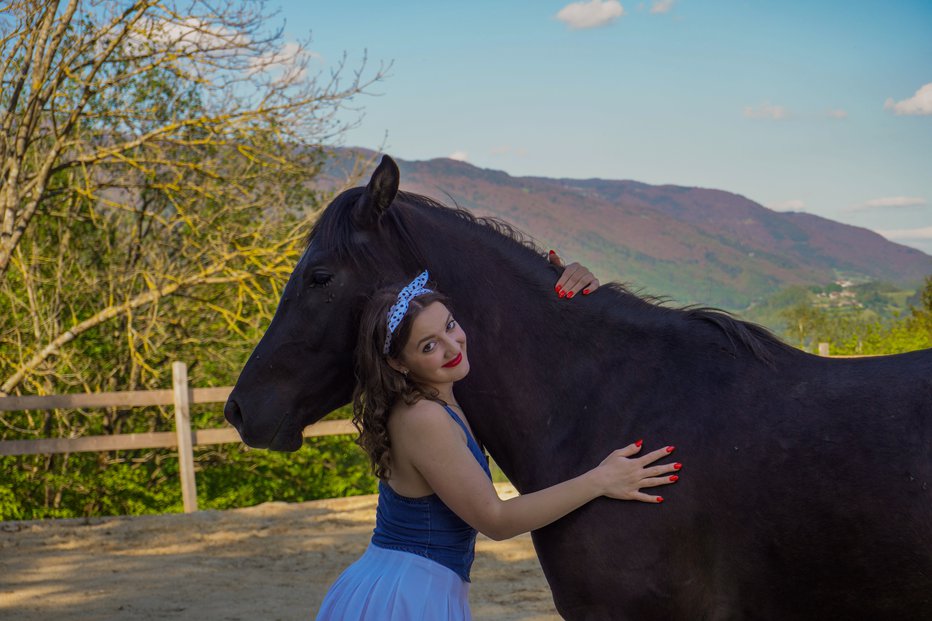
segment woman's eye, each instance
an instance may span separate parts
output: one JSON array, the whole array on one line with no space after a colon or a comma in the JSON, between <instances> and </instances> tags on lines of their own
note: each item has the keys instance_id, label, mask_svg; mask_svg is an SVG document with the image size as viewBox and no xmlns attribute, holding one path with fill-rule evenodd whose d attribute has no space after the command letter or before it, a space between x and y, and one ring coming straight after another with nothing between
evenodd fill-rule
<instances>
[{"instance_id":1,"label":"woman's eye","mask_svg":"<svg viewBox=\"0 0 932 621\"><path fill-rule=\"evenodd\" d=\"M450 321L447 325L447 329L448 331L453 329L455 327L456 323L456 321L454 320L450 320Z\"/></svg>"},{"instance_id":2,"label":"woman's eye","mask_svg":"<svg viewBox=\"0 0 932 621\"><path fill-rule=\"evenodd\" d=\"M430 352L434 349L435 345L435 343L431 342L425 345L422 351L425 353L429 353Z\"/></svg>"}]
</instances>

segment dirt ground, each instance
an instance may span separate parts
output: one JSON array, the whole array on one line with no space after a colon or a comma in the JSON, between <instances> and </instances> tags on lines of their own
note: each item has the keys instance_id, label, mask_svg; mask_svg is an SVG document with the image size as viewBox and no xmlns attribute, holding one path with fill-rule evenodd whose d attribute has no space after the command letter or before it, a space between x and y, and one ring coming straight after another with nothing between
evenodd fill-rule
<instances>
[{"instance_id":1,"label":"dirt ground","mask_svg":"<svg viewBox=\"0 0 932 621\"><path fill-rule=\"evenodd\" d=\"M340 572L364 551L374 525L375 495L292 504L270 503L244 509L166 515L0 523L0 621L89 621L169 619L199 621L284 621L312 619L328 586ZM474 619L539 621L559 619L528 535L497 543L480 536L472 572L471 601ZM515 493L508 485L497 485L503 498Z\"/></svg>"}]
</instances>

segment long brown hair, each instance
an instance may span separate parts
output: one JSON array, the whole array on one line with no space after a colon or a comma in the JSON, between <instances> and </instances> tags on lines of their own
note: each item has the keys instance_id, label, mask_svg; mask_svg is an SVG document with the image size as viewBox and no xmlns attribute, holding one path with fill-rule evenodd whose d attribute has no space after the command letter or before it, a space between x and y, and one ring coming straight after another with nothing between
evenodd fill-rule
<instances>
[{"instance_id":1,"label":"long brown hair","mask_svg":"<svg viewBox=\"0 0 932 621\"><path fill-rule=\"evenodd\" d=\"M399 398L409 405L421 399L438 400L434 389L419 384L388 365L388 358L398 358L409 339L413 322L423 309L435 302L441 302L452 311L449 298L440 292L433 291L410 300L407 313L394 331L388 354L383 353L387 330L387 316L400 291L407 283L376 290L365 307L362 314L355 356L356 383L353 396L353 423L360 432L356 442L369 456L373 473L380 479L386 479L390 476L389 450L391 444L387 427L388 416L391 408Z\"/></svg>"}]
</instances>

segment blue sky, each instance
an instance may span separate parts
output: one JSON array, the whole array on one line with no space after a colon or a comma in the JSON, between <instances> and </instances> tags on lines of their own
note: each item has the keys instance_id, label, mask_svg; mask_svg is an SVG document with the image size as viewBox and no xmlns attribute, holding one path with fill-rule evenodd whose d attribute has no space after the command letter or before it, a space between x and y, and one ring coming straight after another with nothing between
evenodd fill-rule
<instances>
[{"instance_id":1,"label":"blue sky","mask_svg":"<svg viewBox=\"0 0 932 621\"><path fill-rule=\"evenodd\" d=\"M378 148L403 159L454 157L516 175L587 178L597 177L715 188L736 192L773 209L805 211L885 233L887 237L932 253L932 0L847 1L821 0L687 0L632 2L582 1L339 2L271 0L280 6L287 39L310 37L316 67L326 72L346 53L351 69L368 53L370 75L379 62L392 63L388 77L353 103L365 110L359 126L345 134L344 145Z\"/></svg>"}]
</instances>

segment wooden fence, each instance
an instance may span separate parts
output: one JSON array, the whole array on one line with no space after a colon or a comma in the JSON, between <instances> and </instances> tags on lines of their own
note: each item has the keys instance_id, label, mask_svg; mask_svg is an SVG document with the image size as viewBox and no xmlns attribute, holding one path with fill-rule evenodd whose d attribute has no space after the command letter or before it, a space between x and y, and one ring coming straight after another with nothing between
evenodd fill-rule
<instances>
[{"instance_id":1,"label":"wooden fence","mask_svg":"<svg viewBox=\"0 0 932 621\"><path fill-rule=\"evenodd\" d=\"M32 440L0 440L0 456L165 448L178 448L183 503L185 512L197 511L197 504L193 450L193 446L241 442L239 435L233 427L214 429L191 430L190 405L201 403L224 403L233 387L189 388L186 363L174 362L172 366L173 389L41 396L18 396L0 397L0 411L45 410L65 408L136 407L174 404L175 432L156 432ZM356 429L349 420L320 421L304 430L304 437L312 437L355 433Z\"/></svg>"},{"instance_id":2,"label":"wooden fence","mask_svg":"<svg viewBox=\"0 0 932 621\"><path fill-rule=\"evenodd\" d=\"M173 389L36 396L18 396L0 397L0 411L67 409L71 408L136 407L174 404L175 432L155 432L69 438L0 441L0 456L165 448L178 448L183 503L185 512L197 511L196 483L193 456L193 446L240 442L239 433L231 427L214 429L191 430L189 405L203 403L225 403L233 387L192 388L188 387L187 366L182 362L174 362L172 366ZM312 437L357 433L355 428L349 420L320 421L305 429L303 437ZM818 343L819 355L828 356L829 343Z\"/></svg>"}]
</instances>

